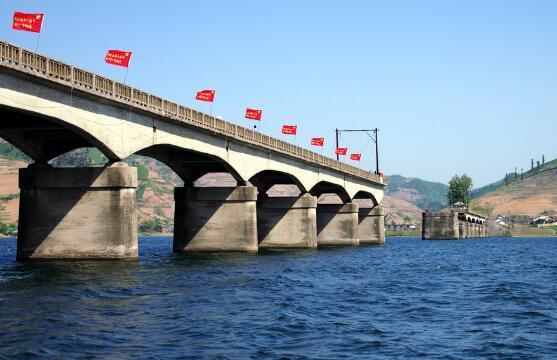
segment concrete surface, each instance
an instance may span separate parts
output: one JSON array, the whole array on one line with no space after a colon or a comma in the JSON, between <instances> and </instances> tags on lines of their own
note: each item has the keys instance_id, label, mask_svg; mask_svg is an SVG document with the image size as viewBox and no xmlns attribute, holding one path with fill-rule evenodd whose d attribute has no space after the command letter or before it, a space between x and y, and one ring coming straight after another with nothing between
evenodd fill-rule
<instances>
[{"instance_id":1,"label":"concrete surface","mask_svg":"<svg viewBox=\"0 0 557 360\"><path fill-rule=\"evenodd\" d=\"M137 169L122 163L117 163L105 168L47 168L31 167L20 170L20 183L21 193L19 215L19 227L17 253L17 260L38 259L136 259L138 255L136 206L135 193L137 185Z\"/></svg>"},{"instance_id":2,"label":"concrete surface","mask_svg":"<svg viewBox=\"0 0 557 360\"><path fill-rule=\"evenodd\" d=\"M312 249L317 248L317 229L316 218L317 198L308 193L298 197L269 197L266 195L261 195L257 203L257 225L259 241L259 248L275 249L279 248L295 248Z\"/></svg>"},{"instance_id":3,"label":"concrete surface","mask_svg":"<svg viewBox=\"0 0 557 360\"><path fill-rule=\"evenodd\" d=\"M202 188L186 187L175 189L175 199L176 203L174 224L174 243L173 248L175 252L230 252L234 251L257 252L258 248L256 208L257 189L252 186Z\"/></svg>"},{"instance_id":4,"label":"concrete surface","mask_svg":"<svg viewBox=\"0 0 557 360\"><path fill-rule=\"evenodd\" d=\"M317 238L318 247L335 246L354 246L359 245L358 230L358 205L353 203L347 203L345 204L318 204L317 209L317 228L318 240Z\"/></svg>"}]
</instances>

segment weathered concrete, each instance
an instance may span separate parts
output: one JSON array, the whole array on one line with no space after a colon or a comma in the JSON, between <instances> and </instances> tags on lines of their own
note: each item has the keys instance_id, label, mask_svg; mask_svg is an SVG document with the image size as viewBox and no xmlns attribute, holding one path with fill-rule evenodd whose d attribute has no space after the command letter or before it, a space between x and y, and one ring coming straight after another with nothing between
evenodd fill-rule
<instances>
[{"instance_id":1,"label":"weathered concrete","mask_svg":"<svg viewBox=\"0 0 557 360\"><path fill-rule=\"evenodd\" d=\"M359 244L381 244L385 243L384 209L379 206L372 208L359 208L359 215L358 217L359 221L358 232Z\"/></svg>"},{"instance_id":2,"label":"weathered concrete","mask_svg":"<svg viewBox=\"0 0 557 360\"><path fill-rule=\"evenodd\" d=\"M358 216L359 208L357 204L353 203L347 203L345 204L319 204L317 207L317 226L318 240L317 238L318 247L333 246L353 246L359 244L358 231Z\"/></svg>"},{"instance_id":3,"label":"weathered concrete","mask_svg":"<svg viewBox=\"0 0 557 360\"><path fill-rule=\"evenodd\" d=\"M459 238L459 234L458 213L451 211L446 212L422 212L422 239L429 240L453 240Z\"/></svg>"},{"instance_id":4,"label":"weathered concrete","mask_svg":"<svg viewBox=\"0 0 557 360\"><path fill-rule=\"evenodd\" d=\"M257 204L257 229L259 241L259 248L297 248L312 249L317 248L317 231L316 218L317 198L308 193L298 197L269 197L265 194L259 197Z\"/></svg>"},{"instance_id":5,"label":"weathered concrete","mask_svg":"<svg viewBox=\"0 0 557 360\"><path fill-rule=\"evenodd\" d=\"M175 189L175 198L176 204L175 211L174 252L223 252L236 251L257 252L258 247L256 207L257 189L252 186L239 186L234 188L213 187L201 188L188 187Z\"/></svg>"},{"instance_id":6,"label":"weathered concrete","mask_svg":"<svg viewBox=\"0 0 557 360\"><path fill-rule=\"evenodd\" d=\"M135 190L137 186L137 169L122 163L116 163L104 168L69 168L31 167L20 170L19 181L21 192L19 214L19 227L17 253L17 260L37 259L136 259L138 254L137 235L137 222L135 198Z\"/></svg>"},{"instance_id":7,"label":"weathered concrete","mask_svg":"<svg viewBox=\"0 0 557 360\"><path fill-rule=\"evenodd\" d=\"M385 179L373 174L287 143L215 118L209 115L181 107L183 114L156 109L153 105L141 106L137 99L129 101L120 96L108 96L102 91L89 92L90 88L46 75L48 79L39 78L43 72L8 68L4 59L0 58L0 114L4 119L17 119L0 127L0 135L34 159L49 160L70 150L77 142L82 146L94 146L104 153L109 159L120 160L137 153L163 160L185 180L194 181L198 178L186 179L193 166L204 174L211 170L228 171L240 182L245 182L263 171L276 171L294 177L304 193L331 184L341 187L351 199L361 192L368 194L379 204L384 194ZM172 150L172 156L158 157L160 151L153 151L154 146L168 151ZM28 137L24 131L32 127L39 136Z\"/></svg>"},{"instance_id":8,"label":"weathered concrete","mask_svg":"<svg viewBox=\"0 0 557 360\"><path fill-rule=\"evenodd\" d=\"M459 239L464 239L468 237L467 228L467 222L465 221L459 221Z\"/></svg>"}]
</instances>

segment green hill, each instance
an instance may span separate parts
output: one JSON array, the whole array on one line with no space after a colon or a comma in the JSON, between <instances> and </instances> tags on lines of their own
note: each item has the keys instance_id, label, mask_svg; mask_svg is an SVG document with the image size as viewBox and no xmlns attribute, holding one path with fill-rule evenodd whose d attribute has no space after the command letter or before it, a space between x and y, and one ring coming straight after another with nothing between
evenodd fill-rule
<instances>
[{"instance_id":1,"label":"green hill","mask_svg":"<svg viewBox=\"0 0 557 360\"><path fill-rule=\"evenodd\" d=\"M557 168L557 159L554 159L530 170L523 173L523 175L517 174L510 174L507 179L503 178L490 184L484 186L471 191L471 197L475 199L479 198L485 195L495 191L500 188L506 185L511 185L515 183L518 183L531 177L550 170Z\"/></svg>"},{"instance_id":2,"label":"green hill","mask_svg":"<svg viewBox=\"0 0 557 360\"><path fill-rule=\"evenodd\" d=\"M388 177L389 181L385 194L392 197L410 202L419 208L426 210L436 210L441 209L447 206L447 198L448 186L445 184L427 181L415 178L407 178L400 175L393 175Z\"/></svg>"}]
</instances>

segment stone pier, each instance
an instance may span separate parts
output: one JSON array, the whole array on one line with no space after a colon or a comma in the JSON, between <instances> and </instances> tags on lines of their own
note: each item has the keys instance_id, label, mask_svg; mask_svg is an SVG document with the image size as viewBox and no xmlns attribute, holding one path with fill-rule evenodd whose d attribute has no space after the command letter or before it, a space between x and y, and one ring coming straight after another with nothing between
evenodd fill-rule
<instances>
[{"instance_id":1,"label":"stone pier","mask_svg":"<svg viewBox=\"0 0 557 360\"><path fill-rule=\"evenodd\" d=\"M357 204L353 203L347 203L345 204L319 204L317 207L317 231L318 237L317 241L318 247L333 246L352 246L359 245L358 232L358 217L359 209Z\"/></svg>"},{"instance_id":2,"label":"stone pier","mask_svg":"<svg viewBox=\"0 0 557 360\"><path fill-rule=\"evenodd\" d=\"M317 248L317 231L316 218L317 198L308 193L298 197L269 197L265 194L260 195L257 204L257 229L259 241L259 248L265 249L285 249L290 248L309 249L313 249Z\"/></svg>"},{"instance_id":3,"label":"stone pier","mask_svg":"<svg viewBox=\"0 0 557 360\"><path fill-rule=\"evenodd\" d=\"M17 260L82 259L137 259L138 252L135 190L137 186L137 169L122 163L115 163L107 167L91 168L52 168L46 164L42 167L32 165L19 171L19 185L21 190L19 214L19 228L17 244Z\"/></svg>"},{"instance_id":4,"label":"stone pier","mask_svg":"<svg viewBox=\"0 0 557 360\"><path fill-rule=\"evenodd\" d=\"M422 218L422 238L425 239L435 240L448 239L459 239L459 233L458 214L455 212L449 211L447 212L424 212Z\"/></svg>"},{"instance_id":5,"label":"stone pier","mask_svg":"<svg viewBox=\"0 0 557 360\"><path fill-rule=\"evenodd\" d=\"M258 247L256 205L257 197L257 189L252 186L240 186L236 187L207 187L203 188L187 187L175 189L175 223L173 248L175 252L229 252L234 251L257 252Z\"/></svg>"},{"instance_id":6,"label":"stone pier","mask_svg":"<svg viewBox=\"0 0 557 360\"><path fill-rule=\"evenodd\" d=\"M467 224L467 222L463 221L459 221L459 239L464 239L468 237Z\"/></svg>"},{"instance_id":7,"label":"stone pier","mask_svg":"<svg viewBox=\"0 0 557 360\"><path fill-rule=\"evenodd\" d=\"M358 232L359 244L381 244L385 243L384 209L379 206L372 208L359 208L359 221Z\"/></svg>"}]
</instances>

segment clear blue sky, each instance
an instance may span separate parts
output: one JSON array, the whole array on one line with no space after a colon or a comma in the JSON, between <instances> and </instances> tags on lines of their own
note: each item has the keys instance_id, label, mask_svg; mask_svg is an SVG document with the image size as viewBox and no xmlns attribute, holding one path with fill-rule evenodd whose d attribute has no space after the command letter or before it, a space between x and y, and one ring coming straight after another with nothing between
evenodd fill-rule
<instances>
[{"instance_id":1,"label":"clear blue sky","mask_svg":"<svg viewBox=\"0 0 557 360\"><path fill-rule=\"evenodd\" d=\"M282 123L299 125L298 145L307 145L311 136L325 136L327 145L324 151L332 156L335 128L380 128L381 169L387 174L396 174L446 182L456 173L468 173L479 186L495 180L517 167L529 168L530 157L551 159L557 157L557 1L281 1L108 1L22 0L4 2L0 14L2 39L33 49L37 40L34 34L10 30L13 11L46 12L39 52L123 81L124 69L104 64L104 54L110 48L134 51L128 81L131 85L205 111L208 105L194 101L195 91L215 88L217 92L213 113L238 124L253 126L243 115L246 106L264 109L262 132L279 137ZM372 161L371 147L364 136L344 135L341 142L355 152L364 152L362 166Z\"/></svg>"}]
</instances>

